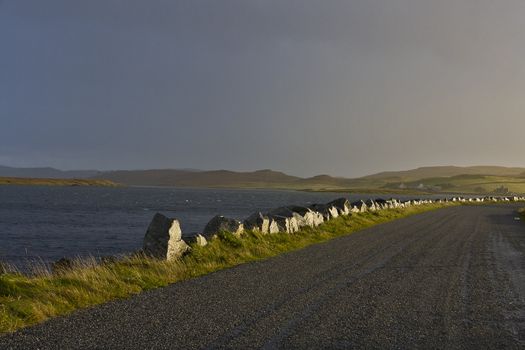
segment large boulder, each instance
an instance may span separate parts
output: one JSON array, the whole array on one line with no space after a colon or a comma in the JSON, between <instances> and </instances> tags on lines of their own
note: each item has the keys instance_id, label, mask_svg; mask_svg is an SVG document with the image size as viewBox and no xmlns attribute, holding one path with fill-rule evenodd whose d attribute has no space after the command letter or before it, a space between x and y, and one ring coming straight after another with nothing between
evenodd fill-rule
<instances>
[{"instance_id":1,"label":"large boulder","mask_svg":"<svg viewBox=\"0 0 525 350\"><path fill-rule=\"evenodd\" d=\"M264 234L270 233L270 227L271 223L269 218L265 215L260 212L256 212L248 217L244 222L244 230L250 230L260 232Z\"/></svg>"},{"instance_id":2,"label":"large boulder","mask_svg":"<svg viewBox=\"0 0 525 350\"><path fill-rule=\"evenodd\" d=\"M352 207L351 211L357 213L362 213L367 211L368 210L368 206L361 200L362 201L358 201L351 203L351 207Z\"/></svg>"},{"instance_id":3,"label":"large boulder","mask_svg":"<svg viewBox=\"0 0 525 350\"><path fill-rule=\"evenodd\" d=\"M347 215L350 213L351 207L350 203L346 198L342 197L327 203L327 206L331 207L335 207L338 211L339 216L340 215Z\"/></svg>"},{"instance_id":4,"label":"large boulder","mask_svg":"<svg viewBox=\"0 0 525 350\"><path fill-rule=\"evenodd\" d=\"M378 198L374 200L375 205L377 210L387 209L389 208L388 204L386 200L381 198Z\"/></svg>"},{"instance_id":5,"label":"large boulder","mask_svg":"<svg viewBox=\"0 0 525 350\"><path fill-rule=\"evenodd\" d=\"M293 205L291 206L281 207L272 210L269 214L277 215L291 218L292 216L296 219L298 227L302 227L306 226L313 227L317 226L324 221L324 220L321 214L310 209L306 207Z\"/></svg>"},{"instance_id":6,"label":"large boulder","mask_svg":"<svg viewBox=\"0 0 525 350\"><path fill-rule=\"evenodd\" d=\"M324 218L322 214L311 209L307 207L299 206L289 206L287 208L301 216L301 221L300 225L314 227L318 226L324 222Z\"/></svg>"},{"instance_id":7,"label":"large boulder","mask_svg":"<svg viewBox=\"0 0 525 350\"><path fill-rule=\"evenodd\" d=\"M297 221L296 217L292 216L283 216L269 213L268 216L272 221L272 225L274 225L274 228L277 227L279 232L293 233L298 231L299 229L298 221Z\"/></svg>"},{"instance_id":8,"label":"large boulder","mask_svg":"<svg viewBox=\"0 0 525 350\"><path fill-rule=\"evenodd\" d=\"M270 218L269 233L270 234L278 233L280 232L278 223L273 219Z\"/></svg>"},{"instance_id":9,"label":"large boulder","mask_svg":"<svg viewBox=\"0 0 525 350\"><path fill-rule=\"evenodd\" d=\"M240 221L222 216L218 215L211 219L205 227L203 231L203 236L208 239L213 237L222 232L229 232L237 236L239 236L243 233L244 229L244 225Z\"/></svg>"},{"instance_id":10,"label":"large boulder","mask_svg":"<svg viewBox=\"0 0 525 350\"><path fill-rule=\"evenodd\" d=\"M379 209L380 209L372 199L368 199L370 200L366 200L365 203L369 211L375 211Z\"/></svg>"},{"instance_id":11,"label":"large boulder","mask_svg":"<svg viewBox=\"0 0 525 350\"><path fill-rule=\"evenodd\" d=\"M191 244L199 246L206 246L208 243L205 237L200 233L195 233L191 235L184 237L184 241L188 244Z\"/></svg>"},{"instance_id":12,"label":"large boulder","mask_svg":"<svg viewBox=\"0 0 525 350\"><path fill-rule=\"evenodd\" d=\"M157 212L153 218L148 228L143 241L143 250L145 254L170 261L180 258L184 254L191 248L182 239L182 233L179 221L173 218L169 218Z\"/></svg>"},{"instance_id":13,"label":"large boulder","mask_svg":"<svg viewBox=\"0 0 525 350\"><path fill-rule=\"evenodd\" d=\"M326 221L330 220L333 218L335 218L339 216L337 208L331 205L330 206L326 204L313 204L308 207L308 208L317 213L321 214L325 222Z\"/></svg>"},{"instance_id":14,"label":"large boulder","mask_svg":"<svg viewBox=\"0 0 525 350\"><path fill-rule=\"evenodd\" d=\"M391 198L385 202L388 208L392 209L399 208L400 206L400 202L393 198Z\"/></svg>"}]
</instances>

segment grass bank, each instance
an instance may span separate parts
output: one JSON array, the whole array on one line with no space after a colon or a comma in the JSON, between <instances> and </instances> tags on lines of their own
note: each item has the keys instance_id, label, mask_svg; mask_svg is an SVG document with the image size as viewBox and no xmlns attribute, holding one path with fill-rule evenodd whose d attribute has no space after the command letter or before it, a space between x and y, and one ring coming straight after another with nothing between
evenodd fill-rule
<instances>
[{"instance_id":1,"label":"grass bank","mask_svg":"<svg viewBox=\"0 0 525 350\"><path fill-rule=\"evenodd\" d=\"M365 213L334 219L315 228L305 228L293 234L282 233L269 235L263 235L253 232L246 232L241 239L227 233L222 234L204 247L194 246L191 253L178 261L169 262L152 259L141 255L127 257L117 261L99 264L94 259L77 261L72 269L53 274L43 271L33 277L14 273L5 273L0 275L0 334L38 323L55 316L67 314L75 310L103 303L113 299L125 298L145 290L164 286L244 263L267 258L355 232L359 230L396 219L455 204L428 204L422 206Z\"/></svg>"},{"instance_id":2,"label":"grass bank","mask_svg":"<svg viewBox=\"0 0 525 350\"><path fill-rule=\"evenodd\" d=\"M58 179L36 178L28 178L6 177L0 177L0 185L26 185L49 186L104 186L115 187L120 185L112 181L108 180L80 179Z\"/></svg>"}]
</instances>

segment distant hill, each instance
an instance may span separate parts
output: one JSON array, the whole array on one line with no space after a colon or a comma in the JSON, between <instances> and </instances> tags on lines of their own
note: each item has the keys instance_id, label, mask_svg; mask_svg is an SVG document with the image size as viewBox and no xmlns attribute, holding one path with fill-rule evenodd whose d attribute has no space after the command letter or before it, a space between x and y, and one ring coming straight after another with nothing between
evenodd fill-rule
<instances>
[{"instance_id":1,"label":"distant hill","mask_svg":"<svg viewBox=\"0 0 525 350\"><path fill-rule=\"evenodd\" d=\"M99 174L101 172L94 170L80 170L64 171L49 167L20 168L9 167L0 165L0 177L36 178L57 179L71 179L76 178L80 179L93 177Z\"/></svg>"},{"instance_id":2,"label":"distant hill","mask_svg":"<svg viewBox=\"0 0 525 350\"><path fill-rule=\"evenodd\" d=\"M461 175L482 175L505 176L523 176L525 173L525 168L493 166L474 166L468 167L446 166L435 166L433 167L421 167L416 169L403 171L388 171L366 176L362 179L376 179L396 181L414 181L420 179L438 177L449 177Z\"/></svg>"},{"instance_id":3,"label":"distant hill","mask_svg":"<svg viewBox=\"0 0 525 350\"><path fill-rule=\"evenodd\" d=\"M182 170L170 169L159 169L155 170L125 170L104 172L93 178L102 179L106 179L126 185L159 186L202 187L274 187L280 185L291 184L297 182L301 178L288 175L283 173L270 170L262 170L251 172L237 172L225 170L203 171Z\"/></svg>"},{"instance_id":4,"label":"distant hill","mask_svg":"<svg viewBox=\"0 0 525 350\"><path fill-rule=\"evenodd\" d=\"M353 179L320 175L308 178L304 178L288 175L284 173L266 169L252 172L238 172L225 170L203 171L164 169L153 170L121 171L103 172L94 178L99 179L106 179L126 185L192 187L262 188L310 190L363 191L369 192L396 191L400 193L414 191L430 193L449 192L481 193L482 191L491 192L500 187L508 188L513 192L522 192L525 188L525 178L521 177L525 171L525 168L511 168L492 166L459 167L451 166L425 167L406 171L386 172Z\"/></svg>"},{"instance_id":5,"label":"distant hill","mask_svg":"<svg viewBox=\"0 0 525 350\"><path fill-rule=\"evenodd\" d=\"M273 188L308 189L320 189L349 187L355 182L352 179L332 177L328 175L321 175L308 178L304 178L288 175L284 173L267 169L250 172L238 172L225 170L203 171L193 171L176 169L160 169L156 170L136 170L103 172L95 177L97 179L106 179L126 185L159 186L190 187L208 187Z\"/></svg>"},{"instance_id":6,"label":"distant hill","mask_svg":"<svg viewBox=\"0 0 525 350\"><path fill-rule=\"evenodd\" d=\"M425 167L403 171L389 171L353 179L320 175L308 178L303 178L267 169L249 172L240 172L225 170L217 170L207 171L191 169L169 169L98 171L63 171L52 168L13 168L0 166L0 176L9 177L21 177L63 179L77 178L81 179L108 180L118 184L134 186L155 186L211 188L257 188L325 191L342 191L378 193L489 193L525 193L525 168L514 168L494 166L479 166L465 167L447 166Z\"/></svg>"},{"instance_id":7,"label":"distant hill","mask_svg":"<svg viewBox=\"0 0 525 350\"><path fill-rule=\"evenodd\" d=\"M327 175L319 175L312 177L303 179L299 179L295 184L300 184L306 187L313 185L332 186L336 187L340 187L351 186L355 184L355 180L347 178L334 177Z\"/></svg>"}]
</instances>

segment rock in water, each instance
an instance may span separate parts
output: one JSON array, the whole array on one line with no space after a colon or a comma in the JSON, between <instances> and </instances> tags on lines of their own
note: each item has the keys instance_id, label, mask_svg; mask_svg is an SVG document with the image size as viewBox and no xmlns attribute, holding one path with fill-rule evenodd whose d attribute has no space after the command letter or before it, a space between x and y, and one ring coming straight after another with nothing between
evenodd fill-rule
<instances>
[{"instance_id":1,"label":"rock in water","mask_svg":"<svg viewBox=\"0 0 525 350\"><path fill-rule=\"evenodd\" d=\"M213 218L208 223L204 229L203 236L208 239L211 238L221 232L229 232L235 235L235 236L239 236L243 233L244 229L244 225L240 221L222 216L218 215Z\"/></svg>"},{"instance_id":2,"label":"rock in water","mask_svg":"<svg viewBox=\"0 0 525 350\"><path fill-rule=\"evenodd\" d=\"M152 220L144 237L143 248L145 254L170 261L179 258L189 250L189 246L182 239L182 234L179 221L177 219L169 218L157 212Z\"/></svg>"}]
</instances>

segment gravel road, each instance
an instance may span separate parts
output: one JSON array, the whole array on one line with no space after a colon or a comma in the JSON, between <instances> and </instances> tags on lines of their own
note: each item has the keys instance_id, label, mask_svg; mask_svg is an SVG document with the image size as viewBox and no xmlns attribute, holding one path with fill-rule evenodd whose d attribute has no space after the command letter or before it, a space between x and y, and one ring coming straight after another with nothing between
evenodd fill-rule
<instances>
[{"instance_id":1,"label":"gravel road","mask_svg":"<svg viewBox=\"0 0 525 350\"><path fill-rule=\"evenodd\" d=\"M476 349L525 348L525 223L515 219L516 204L453 207L426 213L373 227L354 234L264 261L247 264L167 287L143 293L127 300L117 301L77 312L13 334L0 336L0 349L142 349L287 348L365 348L369 349L402 348Z\"/></svg>"}]
</instances>

